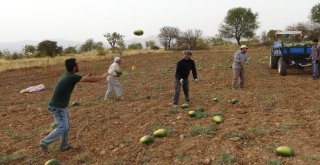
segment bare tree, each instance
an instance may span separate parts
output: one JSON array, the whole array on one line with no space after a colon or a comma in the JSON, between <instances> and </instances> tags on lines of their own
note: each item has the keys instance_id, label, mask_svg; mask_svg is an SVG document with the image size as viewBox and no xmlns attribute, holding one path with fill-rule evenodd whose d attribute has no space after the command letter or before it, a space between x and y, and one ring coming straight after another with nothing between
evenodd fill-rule
<instances>
[{"instance_id":1,"label":"bare tree","mask_svg":"<svg viewBox=\"0 0 320 165\"><path fill-rule=\"evenodd\" d=\"M180 41L178 41L180 45L186 45L188 49L192 50L196 48L197 42L197 40L201 37L202 33L202 31L198 29L193 30L191 29L188 30L182 33L180 37L177 39Z\"/></svg>"},{"instance_id":2,"label":"bare tree","mask_svg":"<svg viewBox=\"0 0 320 165\"><path fill-rule=\"evenodd\" d=\"M152 40L147 41L145 42L146 48L150 49L151 48L155 46L156 46L156 42Z\"/></svg>"},{"instance_id":3,"label":"bare tree","mask_svg":"<svg viewBox=\"0 0 320 165\"><path fill-rule=\"evenodd\" d=\"M170 50L171 48L172 43L174 40L175 39L179 36L180 30L177 28L175 27L165 26L161 28L160 29L160 34L157 36L160 38L160 42L164 47L166 50Z\"/></svg>"}]
</instances>

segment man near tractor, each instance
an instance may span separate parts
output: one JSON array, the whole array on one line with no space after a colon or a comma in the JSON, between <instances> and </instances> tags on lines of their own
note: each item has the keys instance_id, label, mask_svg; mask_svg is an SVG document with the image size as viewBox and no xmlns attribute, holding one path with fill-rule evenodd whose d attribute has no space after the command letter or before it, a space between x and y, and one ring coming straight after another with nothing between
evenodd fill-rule
<instances>
[{"instance_id":1,"label":"man near tractor","mask_svg":"<svg viewBox=\"0 0 320 165\"><path fill-rule=\"evenodd\" d=\"M312 76L314 80L319 79L319 68L320 52L320 46L318 44L318 39L314 39L313 42L312 50L310 56L310 57L312 64L313 71Z\"/></svg>"},{"instance_id":2,"label":"man near tractor","mask_svg":"<svg viewBox=\"0 0 320 165\"><path fill-rule=\"evenodd\" d=\"M190 50L186 50L182 52L184 56L177 64L175 78L175 87L174 100L173 104L174 108L178 107L178 106L180 91L181 85L183 88L183 90L185 98L186 103L188 103L190 102L189 93L189 84L188 77L190 73L190 71L192 71L193 77L195 82L197 83L198 81L197 77L197 73L194 60L191 59L192 53Z\"/></svg>"},{"instance_id":3,"label":"man near tractor","mask_svg":"<svg viewBox=\"0 0 320 165\"><path fill-rule=\"evenodd\" d=\"M232 85L232 89L236 89L237 87L237 83L239 76L240 78L240 88L243 88L244 86L245 76L245 72L244 65L247 64L248 64L248 59L246 55L248 48L246 45L241 45L240 50L241 51L236 52L234 56L233 65L232 63L233 72Z\"/></svg>"},{"instance_id":4,"label":"man near tractor","mask_svg":"<svg viewBox=\"0 0 320 165\"><path fill-rule=\"evenodd\" d=\"M68 109L67 109L72 92L75 86L79 82L97 82L104 79L108 76L108 73L105 73L101 76L92 76L90 74L83 76L76 74L79 70L78 64L75 58L70 58L65 61L65 66L67 71L59 78L56 84L53 95L49 103L48 110L53 115L55 123L56 123L57 127L53 130L45 137L39 142L39 148L42 153L48 153L48 145L52 143L56 140L61 137L60 151L64 151L68 150L72 148L69 143L68 138L69 131L70 127Z\"/></svg>"}]
</instances>

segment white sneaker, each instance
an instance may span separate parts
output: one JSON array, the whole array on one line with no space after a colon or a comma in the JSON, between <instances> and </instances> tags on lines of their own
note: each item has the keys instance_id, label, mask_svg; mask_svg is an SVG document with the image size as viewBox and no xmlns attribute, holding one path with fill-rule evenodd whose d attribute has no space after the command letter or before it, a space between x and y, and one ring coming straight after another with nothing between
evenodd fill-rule
<instances>
[{"instance_id":1,"label":"white sneaker","mask_svg":"<svg viewBox=\"0 0 320 165\"><path fill-rule=\"evenodd\" d=\"M179 106L177 104L173 104L173 108L177 108Z\"/></svg>"}]
</instances>

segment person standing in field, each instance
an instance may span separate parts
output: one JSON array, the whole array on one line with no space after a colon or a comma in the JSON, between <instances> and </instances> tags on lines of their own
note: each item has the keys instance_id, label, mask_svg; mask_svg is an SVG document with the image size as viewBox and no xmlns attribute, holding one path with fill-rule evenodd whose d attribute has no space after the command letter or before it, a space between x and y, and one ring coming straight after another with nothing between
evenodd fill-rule
<instances>
[{"instance_id":1,"label":"person standing in field","mask_svg":"<svg viewBox=\"0 0 320 165\"><path fill-rule=\"evenodd\" d=\"M66 72L60 76L56 84L53 95L49 103L48 110L52 114L57 127L51 131L52 132L39 141L39 148L42 153L48 153L48 145L52 143L56 140L61 137L60 151L64 151L68 150L72 148L69 143L68 138L70 126L69 119L68 106L70 99L71 95L76 84L80 82L91 82L89 83L97 82L104 79L108 76L108 73L105 73L101 76L92 76L90 74L83 76L76 74L79 70L79 66L75 58L70 58L65 61Z\"/></svg>"},{"instance_id":2,"label":"person standing in field","mask_svg":"<svg viewBox=\"0 0 320 165\"><path fill-rule=\"evenodd\" d=\"M123 99L122 94L122 87L120 83L119 78L120 77L122 73L120 69L121 60L120 57L116 57L115 56L114 61L110 66L108 70L109 75L107 78L108 83L108 87L105 93L104 101L105 100L109 100L111 96L113 90L115 91L116 97L117 100L121 100Z\"/></svg>"},{"instance_id":3,"label":"person standing in field","mask_svg":"<svg viewBox=\"0 0 320 165\"><path fill-rule=\"evenodd\" d=\"M232 63L233 72L232 85L232 89L236 89L237 87L237 82L240 77L240 88L242 88L244 87L245 77L245 72L244 65L247 64L248 64L248 59L246 54L248 49L249 48L245 45L241 45L240 50L241 51L236 52L234 56L233 65Z\"/></svg>"},{"instance_id":4,"label":"person standing in field","mask_svg":"<svg viewBox=\"0 0 320 165\"><path fill-rule=\"evenodd\" d=\"M190 50L186 50L182 52L184 56L177 64L175 78L175 86L174 99L173 104L174 108L178 107L180 92L181 85L183 88L183 90L185 98L186 103L188 103L190 102L189 93L189 84L188 77L190 73L190 71L192 71L193 77L195 82L197 83L198 81L197 77L197 73L194 60L191 59L192 53Z\"/></svg>"},{"instance_id":5,"label":"person standing in field","mask_svg":"<svg viewBox=\"0 0 320 165\"><path fill-rule=\"evenodd\" d=\"M310 56L311 61L312 63L312 67L313 71L312 76L314 80L319 79L319 68L320 52L320 46L318 44L318 39L314 39L313 41L312 50Z\"/></svg>"}]
</instances>

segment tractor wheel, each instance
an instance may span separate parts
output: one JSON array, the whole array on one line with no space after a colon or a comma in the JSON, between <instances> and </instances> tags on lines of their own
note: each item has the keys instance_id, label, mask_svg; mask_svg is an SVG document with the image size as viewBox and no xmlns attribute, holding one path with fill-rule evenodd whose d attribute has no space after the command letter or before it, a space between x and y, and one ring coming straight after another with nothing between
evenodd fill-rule
<instances>
[{"instance_id":1,"label":"tractor wheel","mask_svg":"<svg viewBox=\"0 0 320 165\"><path fill-rule=\"evenodd\" d=\"M282 76L286 76L286 73L288 72L286 72L288 64L287 63L283 58L284 57L280 57L278 61L278 73Z\"/></svg>"},{"instance_id":2,"label":"tractor wheel","mask_svg":"<svg viewBox=\"0 0 320 165\"><path fill-rule=\"evenodd\" d=\"M278 65L279 57L270 55L269 60L269 67L272 69L277 69Z\"/></svg>"}]
</instances>

